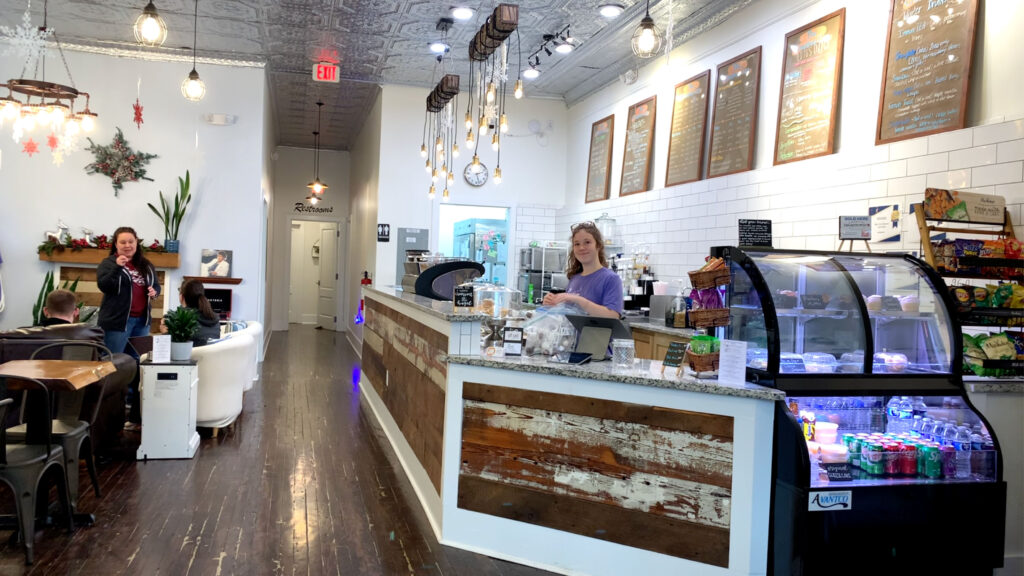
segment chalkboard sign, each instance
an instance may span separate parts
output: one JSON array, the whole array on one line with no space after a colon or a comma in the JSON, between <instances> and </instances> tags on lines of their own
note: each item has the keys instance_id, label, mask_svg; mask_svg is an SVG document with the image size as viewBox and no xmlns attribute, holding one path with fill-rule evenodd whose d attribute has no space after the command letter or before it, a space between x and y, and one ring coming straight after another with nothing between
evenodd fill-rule
<instances>
[{"instance_id":1,"label":"chalkboard sign","mask_svg":"<svg viewBox=\"0 0 1024 576\"><path fill-rule=\"evenodd\" d=\"M453 293L453 303L456 308L472 308L474 305L474 291L473 286L469 285L470 286L455 286Z\"/></svg>"},{"instance_id":2,"label":"chalkboard sign","mask_svg":"<svg viewBox=\"0 0 1024 576\"><path fill-rule=\"evenodd\" d=\"M740 219L738 222L739 239L738 246L768 247L772 246L772 220Z\"/></svg>"},{"instance_id":3,"label":"chalkboard sign","mask_svg":"<svg viewBox=\"0 0 1024 576\"><path fill-rule=\"evenodd\" d=\"M686 344L682 342L674 341L669 343L663 363L663 367L679 367L682 363L686 348Z\"/></svg>"},{"instance_id":4,"label":"chalkboard sign","mask_svg":"<svg viewBox=\"0 0 1024 576\"><path fill-rule=\"evenodd\" d=\"M650 167L653 150L653 143L656 107L656 95L630 106L627 118L626 135L619 196L648 191L650 183Z\"/></svg>"},{"instance_id":5,"label":"chalkboard sign","mask_svg":"<svg viewBox=\"0 0 1024 576\"><path fill-rule=\"evenodd\" d=\"M853 481L852 471L849 463L823 463L819 466L826 472L829 481Z\"/></svg>"},{"instance_id":6,"label":"chalkboard sign","mask_svg":"<svg viewBox=\"0 0 1024 576\"><path fill-rule=\"evenodd\" d=\"M876 133L876 144L895 141L964 128L974 39L979 0L912 2L893 0L890 11L889 27Z\"/></svg>"},{"instance_id":7,"label":"chalkboard sign","mask_svg":"<svg viewBox=\"0 0 1024 576\"><path fill-rule=\"evenodd\" d=\"M704 151L709 95L710 69L675 87L665 186L667 187L699 180L704 161Z\"/></svg>"},{"instance_id":8,"label":"chalkboard sign","mask_svg":"<svg viewBox=\"0 0 1024 576\"><path fill-rule=\"evenodd\" d=\"M614 130L614 115L610 115L592 124L585 201L585 203L609 199L610 177L610 171L612 155L612 145Z\"/></svg>"},{"instance_id":9,"label":"chalkboard sign","mask_svg":"<svg viewBox=\"0 0 1024 576\"><path fill-rule=\"evenodd\" d=\"M761 46L717 67L717 87L715 97L707 177L711 178L753 169L753 163L759 93L759 79L761 52Z\"/></svg>"},{"instance_id":10,"label":"chalkboard sign","mask_svg":"<svg viewBox=\"0 0 1024 576\"><path fill-rule=\"evenodd\" d=\"M835 125L843 47L845 9L841 9L786 35L784 50L784 65L781 80L774 163L776 165L833 153Z\"/></svg>"}]
</instances>

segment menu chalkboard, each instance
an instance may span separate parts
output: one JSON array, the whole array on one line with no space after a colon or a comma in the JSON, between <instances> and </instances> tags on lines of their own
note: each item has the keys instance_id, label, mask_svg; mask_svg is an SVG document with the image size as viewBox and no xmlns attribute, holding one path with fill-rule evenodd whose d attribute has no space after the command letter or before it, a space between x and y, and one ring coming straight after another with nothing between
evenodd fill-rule
<instances>
[{"instance_id":1,"label":"menu chalkboard","mask_svg":"<svg viewBox=\"0 0 1024 576\"><path fill-rule=\"evenodd\" d=\"M668 156L668 163L665 187L700 180L703 163L709 96L710 69L679 84L675 88Z\"/></svg>"},{"instance_id":2,"label":"menu chalkboard","mask_svg":"<svg viewBox=\"0 0 1024 576\"><path fill-rule=\"evenodd\" d=\"M738 231L739 235L738 242L738 246L768 247L772 247L772 221L764 219L738 219Z\"/></svg>"},{"instance_id":3,"label":"menu chalkboard","mask_svg":"<svg viewBox=\"0 0 1024 576\"><path fill-rule=\"evenodd\" d=\"M876 132L876 144L900 140L957 129L964 127L974 38L978 9L978 0L913 2L894 0L891 7L887 46Z\"/></svg>"},{"instance_id":4,"label":"menu chalkboard","mask_svg":"<svg viewBox=\"0 0 1024 576\"><path fill-rule=\"evenodd\" d=\"M612 145L614 129L614 115L610 115L592 124L585 201L590 202L609 199L610 172L612 153Z\"/></svg>"},{"instance_id":5,"label":"menu chalkboard","mask_svg":"<svg viewBox=\"0 0 1024 576\"><path fill-rule=\"evenodd\" d=\"M752 169L759 94L759 79L761 51L761 46L717 67L717 84L713 117L708 168L708 179Z\"/></svg>"},{"instance_id":6,"label":"menu chalkboard","mask_svg":"<svg viewBox=\"0 0 1024 576\"><path fill-rule=\"evenodd\" d=\"M788 34L785 39L784 65L781 82L774 163L776 165L833 153L836 111L838 99L844 35L845 7Z\"/></svg>"},{"instance_id":7,"label":"menu chalkboard","mask_svg":"<svg viewBox=\"0 0 1024 576\"><path fill-rule=\"evenodd\" d=\"M656 107L656 96L652 96L629 107L627 119L625 148L624 153L619 195L624 196L630 194L647 191L650 183L650 167L653 150L653 143Z\"/></svg>"}]
</instances>

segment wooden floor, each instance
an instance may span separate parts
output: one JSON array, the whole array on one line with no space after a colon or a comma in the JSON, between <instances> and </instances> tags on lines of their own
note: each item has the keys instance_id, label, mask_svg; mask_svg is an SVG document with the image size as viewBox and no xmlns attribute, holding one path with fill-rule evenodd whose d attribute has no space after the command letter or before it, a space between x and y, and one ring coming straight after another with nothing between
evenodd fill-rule
<instances>
[{"instance_id":1,"label":"wooden floor","mask_svg":"<svg viewBox=\"0 0 1024 576\"><path fill-rule=\"evenodd\" d=\"M7 542L11 532L0 532L0 575L15 574L151 575L398 574L526 576L546 572L439 545L384 436L358 392L358 360L341 334L293 325L288 332L274 332L262 371L262 379L245 395L243 413L234 426L215 439L203 439L195 459L140 462L126 460L112 461L101 466L102 499L94 497L83 469L80 510L96 514L97 524L68 534L58 527L45 527L36 534L36 564L26 568L22 547ZM9 490L0 495L11 507Z\"/></svg>"}]
</instances>

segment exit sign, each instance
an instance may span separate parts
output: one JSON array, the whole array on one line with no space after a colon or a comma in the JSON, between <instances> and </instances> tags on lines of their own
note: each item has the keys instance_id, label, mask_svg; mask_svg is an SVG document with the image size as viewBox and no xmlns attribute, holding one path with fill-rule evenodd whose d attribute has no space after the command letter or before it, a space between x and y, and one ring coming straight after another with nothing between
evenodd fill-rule
<instances>
[{"instance_id":1,"label":"exit sign","mask_svg":"<svg viewBox=\"0 0 1024 576\"><path fill-rule=\"evenodd\" d=\"M312 72L313 79L316 81L323 82L340 83L339 68L337 65L326 62L321 62L316 64Z\"/></svg>"}]
</instances>

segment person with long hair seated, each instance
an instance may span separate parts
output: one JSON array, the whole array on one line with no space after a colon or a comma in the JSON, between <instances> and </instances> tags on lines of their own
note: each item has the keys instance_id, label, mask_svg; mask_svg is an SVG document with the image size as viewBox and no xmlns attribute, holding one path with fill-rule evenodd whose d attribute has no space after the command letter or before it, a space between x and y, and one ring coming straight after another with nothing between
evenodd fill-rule
<instances>
[{"instance_id":1,"label":"person with long hair seated","mask_svg":"<svg viewBox=\"0 0 1024 576\"><path fill-rule=\"evenodd\" d=\"M201 280L190 279L183 282L179 291L181 304L187 308L197 311L199 325L199 329L193 339L193 346L197 347L206 345L211 340L220 339L220 318L213 310L211 304L205 295L205 290ZM162 332L167 330L161 326Z\"/></svg>"},{"instance_id":2,"label":"person with long hair seated","mask_svg":"<svg viewBox=\"0 0 1024 576\"><path fill-rule=\"evenodd\" d=\"M543 305L552 306L567 302L575 304L591 316L619 318L624 310L621 278L616 273L607 267L603 238L600 231L593 222L582 222L571 227L572 249L568 257L566 272L569 282L566 292L557 294L548 293L544 296Z\"/></svg>"}]
</instances>

